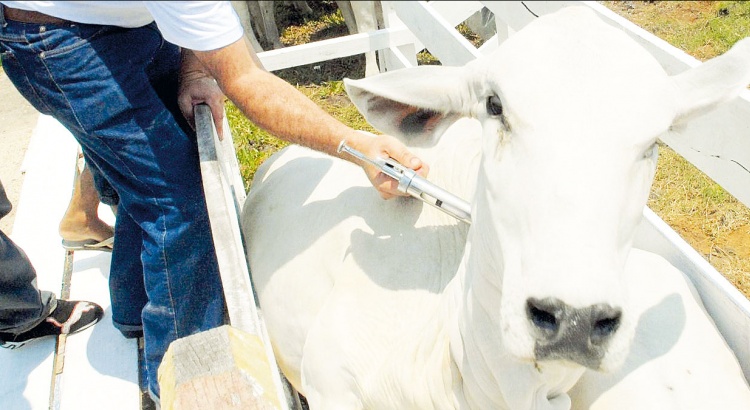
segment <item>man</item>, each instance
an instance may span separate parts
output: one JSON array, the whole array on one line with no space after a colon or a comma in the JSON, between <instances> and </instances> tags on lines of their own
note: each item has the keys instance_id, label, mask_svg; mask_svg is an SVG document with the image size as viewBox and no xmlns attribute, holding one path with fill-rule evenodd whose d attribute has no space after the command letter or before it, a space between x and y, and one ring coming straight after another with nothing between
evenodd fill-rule
<instances>
[{"instance_id":1,"label":"man","mask_svg":"<svg viewBox=\"0 0 750 410\"><path fill-rule=\"evenodd\" d=\"M5 7L0 25L0 42L4 71L23 95L41 112L54 116L74 134L86 155L120 195L110 278L114 325L128 338L144 334L149 390L158 399L157 368L167 347L173 340L223 324L224 303L201 184L196 143L191 129L178 112L192 121L192 105L202 102L210 104L216 123L222 123L224 93L248 118L281 138L334 155L340 140L371 157L391 157L425 175L428 168L393 137L385 136L369 137L338 122L286 82L262 69L229 2L159 2L97 1L68 2L41 1L16 2L2 0ZM360 164L383 198L398 195L397 184L368 164Z\"/></svg>"},{"instance_id":2,"label":"man","mask_svg":"<svg viewBox=\"0 0 750 410\"><path fill-rule=\"evenodd\" d=\"M23 251L0 230L0 347L13 349L18 348L31 341L45 337L76 333L97 323L103 315L103 308L91 302L81 301L58 300L52 292L39 290L36 285L36 272ZM0 180L0 218L6 216L12 209Z\"/></svg>"}]
</instances>

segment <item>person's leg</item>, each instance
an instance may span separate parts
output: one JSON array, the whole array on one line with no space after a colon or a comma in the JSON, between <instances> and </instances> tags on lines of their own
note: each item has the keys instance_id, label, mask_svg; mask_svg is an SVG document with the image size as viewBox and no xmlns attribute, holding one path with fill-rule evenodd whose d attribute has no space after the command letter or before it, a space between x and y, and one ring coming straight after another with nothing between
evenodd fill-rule
<instances>
[{"instance_id":1,"label":"person's leg","mask_svg":"<svg viewBox=\"0 0 750 410\"><path fill-rule=\"evenodd\" d=\"M63 240L63 246L68 249L82 249L111 250L111 240L115 229L100 219L98 212L100 197L95 185L90 165L84 164L83 169L75 182L72 196L67 209L59 225L59 233Z\"/></svg>"},{"instance_id":2,"label":"person's leg","mask_svg":"<svg viewBox=\"0 0 750 410\"><path fill-rule=\"evenodd\" d=\"M119 197L113 186L106 179L92 161L86 159L85 153L83 153L84 161L92 177L94 186L99 196L99 200L106 205L109 206L116 217L117 212L117 206L119 203Z\"/></svg>"},{"instance_id":3,"label":"person's leg","mask_svg":"<svg viewBox=\"0 0 750 410\"><path fill-rule=\"evenodd\" d=\"M0 347L13 349L18 348L33 340L63 334L71 334L85 329L97 323L103 315L103 309L94 303L82 301L57 300L53 292L41 291L36 286L36 272L24 252L0 230ZM10 205L0 180L0 219L10 211Z\"/></svg>"},{"instance_id":4,"label":"person's leg","mask_svg":"<svg viewBox=\"0 0 750 410\"><path fill-rule=\"evenodd\" d=\"M38 290L36 283L36 272L23 251L8 237L0 230L0 332L9 332L20 333L31 329L44 319L56 306L57 302L54 293ZM1 181L0 182L0 219L8 214L11 208Z\"/></svg>"},{"instance_id":5,"label":"person's leg","mask_svg":"<svg viewBox=\"0 0 750 410\"><path fill-rule=\"evenodd\" d=\"M53 29L49 27L42 33L11 23L0 30L8 41L21 34L23 38L11 43L0 41L15 54L8 64L3 60L7 75L19 89L29 88L24 96L44 107L74 134L86 154L115 188L120 197L110 280L134 283L136 277L143 275L148 302L142 312L146 360L150 389L158 395L157 370L167 346L176 339L224 324L224 300L208 220L194 135L187 135L153 89L148 67L165 50L177 51L163 41L155 25L134 29L82 25ZM121 236L120 222L125 212L132 220L136 234L127 237ZM114 303L137 303L126 296L112 295ZM142 271L135 271L137 257L142 261ZM126 256L132 263L118 263ZM115 293L133 290L117 288ZM123 44L138 44L137 49ZM138 309L122 309L123 313Z\"/></svg>"},{"instance_id":6,"label":"person's leg","mask_svg":"<svg viewBox=\"0 0 750 410\"><path fill-rule=\"evenodd\" d=\"M143 337L142 311L149 301L144 282L143 267L141 259L141 249L134 247L118 247L112 256L112 268L109 279L109 285L113 319L114 326L127 338ZM127 211L123 210L115 220L115 236L118 242L142 244L142 230Z\"/></svg>"}]
</instances>

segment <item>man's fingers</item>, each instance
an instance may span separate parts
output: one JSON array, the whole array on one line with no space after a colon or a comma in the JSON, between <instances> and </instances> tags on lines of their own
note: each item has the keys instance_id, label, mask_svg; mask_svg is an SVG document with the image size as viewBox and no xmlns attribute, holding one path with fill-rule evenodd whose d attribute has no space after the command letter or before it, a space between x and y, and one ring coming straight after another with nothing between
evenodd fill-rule
<instances>
[{"instance_id":1,"label":"man's fingers","mask_svg":"<svg viewBox=\"0 0 750 410\"><path fill-rule=\"evenodd\" d=\"M210 104L209 106L211 110L214 122L217 129L217 132L220 140L223 140L224 110L223 103L222 103L218 107L217 104Z\"/></svg>"},{"instance_id":2,"label":"man's fingers","mask_svg":"<svg viewBox=\"0 0 750 410\"><path fill-rule=\"evenodd\" d=\"M388 151L389 156L401 164L414 170L422 177L426 177L427 175L428 167L420 158L413 154L409 150L405 145L399 143L397 144L390 144Z\"/></svg>"},{"instance_id":3,"label":"man's fingers","mask_svg":"<svg viewBox=\"0 0 750 410\"><path fill-rule=\"evenodd\" d=\"M398 190L398 182L392 178L381 172L374 178L373 184L376 188L383 199L389 199L401 195Z\"/></svg>"},{"instance_id":4,"label":"man's fingers","mask_svg":"<svg viewBox=\"0 0 750 410\"><path fill-rule=\"evenodd\" d=\"M178 96L178 105L184 117L187 121L191 127L195 128L194 123L194 115L192 102L190 98L183 96Z\"/></svg>"}]
</instances>

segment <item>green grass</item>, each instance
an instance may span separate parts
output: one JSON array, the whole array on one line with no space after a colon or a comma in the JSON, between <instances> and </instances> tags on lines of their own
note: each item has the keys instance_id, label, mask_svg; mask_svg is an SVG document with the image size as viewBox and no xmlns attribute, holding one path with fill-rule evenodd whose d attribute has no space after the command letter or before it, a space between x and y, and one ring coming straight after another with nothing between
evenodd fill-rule
<instances>
[{"instance_id":1,"label":"green grass","mask_svg":"<svg viewBox=\"0 0 750 410\"><path fill-rule=\"evenodd\" d=\"M261 129L251 121L244 116L235 105L230 102L226 104L227 117L229 122L236 150L241 175L245 184L245 191L249 190L250 184L258 167L270 156L275 152L289 144L284 141L275 137L269 133Z\"/></svg>"},{"instance_id":2,"label":"green grass","mask_svg":"<svg viewBox=\"0 0 750 410\"><path fill-rule=\"evenodd\" d=\"M288 145L287 142L275 137L271 134L257 126L244 116L235 105L230 102L227 106L227 114L237 153L240 170L247 191L250 186L257 168L271 155L278 150ZM332 81L319 84L313 83L296 88L334 117L353 128L375 133L377 131L368 124L347 97L342 81Z\"/></svg>"},{"instance_id":3,"label":"green grass","mask_svg":"<svg viewBox=\"0 0 750 410\"><path fill-rule=\"evenodd\" d=\"M705 60L723 53L739 40L750 35L750 2L728 1L713 2L697 1L685 1L627 2L605 1L605 5L625 16L640 26L658 36L674 46L683 50L701 60Z\"/></svg>"}]
</instances>

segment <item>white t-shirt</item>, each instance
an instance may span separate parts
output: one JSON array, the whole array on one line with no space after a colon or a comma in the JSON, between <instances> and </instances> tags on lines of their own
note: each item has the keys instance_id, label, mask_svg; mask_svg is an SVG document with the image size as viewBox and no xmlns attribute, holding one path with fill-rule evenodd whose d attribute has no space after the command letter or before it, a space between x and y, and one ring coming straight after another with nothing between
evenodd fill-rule
<instances>
[{"instance_id":1,"label":"white t-shirt","mask_svg":"<svg viewBox=\"0 0 750 410\"><path fill-rule=\"evenodd\" d=\"M229 1L8 1L2 0L0 3L13 8L35 11L66 20L87 24L111 25L130 28L143 26L155 21L164 38L168 41L185 48L201 51L217 49L235 42L244 35L240 20Z\"/></svg>"}]
</instances>

